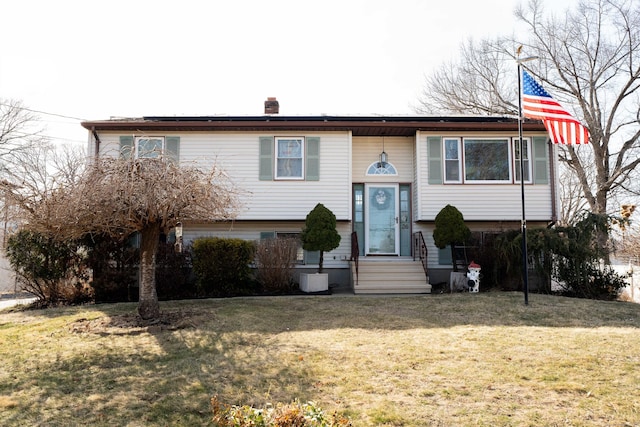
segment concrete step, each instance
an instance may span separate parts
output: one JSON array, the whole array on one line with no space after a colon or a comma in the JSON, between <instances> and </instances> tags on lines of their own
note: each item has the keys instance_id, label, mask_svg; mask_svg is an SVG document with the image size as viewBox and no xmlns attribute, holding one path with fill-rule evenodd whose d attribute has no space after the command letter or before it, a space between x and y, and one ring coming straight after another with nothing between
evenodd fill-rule
<instances>
[{"instance_id":1,"label":"concrete step","mask_svg":"<svg viewBox=\"0 0 640 427\"><path fill-rule=\"evenodd\" d=\"M411 259L382 259L375 258L371 259L359 259L358 274L356 275L354 263L352 263L352 280L354 293L358 294L371 293L382 294L405 293L431 293L431 288L420 261L414 261Z\"/></svg>"}]
</instances>

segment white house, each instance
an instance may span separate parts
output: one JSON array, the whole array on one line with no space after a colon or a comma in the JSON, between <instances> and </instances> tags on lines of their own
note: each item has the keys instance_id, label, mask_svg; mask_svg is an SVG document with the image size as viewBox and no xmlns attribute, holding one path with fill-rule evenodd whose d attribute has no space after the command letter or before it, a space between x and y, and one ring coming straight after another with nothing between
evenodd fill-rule
<instances>
[{"instance_id":1,"label":"white house","mask_svg":"<svg viewBox=\"0 0 640 427\"><path fill-rule=\"evenodd\" d=\"M223 236L255 240L267 237L289 236L300 232L306 216L317 203L322 203L336 215L342 240L338 248L324 255L325 270L329 271L331 284L352 288L355 293L425 293L431 290L430 284L448 280L451 263L449 251L435 248L432 237L435 215L449 203L462 211L466 223L479 237L508 229L520 229L522 217L518 127L518 119L502 117L366 116L279 116L276 101L271 98L265 104L265 115L258 116L150 117L88 121L82 124L89 132L89 152L96 156L116 156L124 147L139 156L154 150L164 150L185 163L218 163L247 194L244 209L235 221L212 224L183 224L183 237L185 245L199 236ZM523 125L526 211L525 216L530 227L545 226L557 219L557 153L540 121L525 121ZM317 268L317 255L301 251L298 272L314 272Z\"/></svg>"}]
</instances>

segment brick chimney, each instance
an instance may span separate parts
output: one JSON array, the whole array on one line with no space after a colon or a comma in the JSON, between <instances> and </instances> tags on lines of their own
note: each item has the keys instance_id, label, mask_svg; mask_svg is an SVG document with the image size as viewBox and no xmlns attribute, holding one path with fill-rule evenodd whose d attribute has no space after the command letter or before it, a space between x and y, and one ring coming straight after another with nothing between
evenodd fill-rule
<instances>
[{"instance_id":1,"label":"brick chimney","mask_svg":"<svg viewBox=\"0 0 640 427\"><path fill-rule=\"evenodd\" d=\"M276 98L277 97L268 97L266 101L264 103L264 110L265 114L278 114L279 112L279 103Z\"/></svg>"}]
</instances>

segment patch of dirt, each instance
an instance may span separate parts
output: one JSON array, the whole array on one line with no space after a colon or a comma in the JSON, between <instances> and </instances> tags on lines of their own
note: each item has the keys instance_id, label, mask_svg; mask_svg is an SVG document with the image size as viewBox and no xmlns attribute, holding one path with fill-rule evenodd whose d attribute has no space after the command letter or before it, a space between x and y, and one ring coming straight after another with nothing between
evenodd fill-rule
<instances>
[{"instance_id":1,"label":"patch of dirt","mask_svg":"<svg viewBox=\"0 0 640 427\"><path fill-rule=\"evenodd\" d=\"M171 312L161 312L160 319L147 320L143 319L135 313L102 317L91 320L85 318L79 319L70 324L69 329L71 333L114 334L133 334L146 332L151 333L159 333L163 331L171 331L190 328L198 328L200 324L205 321L205 317L210 318L211 314L200 313L192 311L175 311Z\"/></svg>"}]
</instances>

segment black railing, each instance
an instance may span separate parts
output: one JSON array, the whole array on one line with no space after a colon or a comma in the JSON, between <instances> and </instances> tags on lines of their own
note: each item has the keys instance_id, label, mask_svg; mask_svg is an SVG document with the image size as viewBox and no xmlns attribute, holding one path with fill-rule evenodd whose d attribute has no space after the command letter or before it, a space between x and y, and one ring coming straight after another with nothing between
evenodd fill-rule
<instances>
[{"instance_id":1,"label":"black railing","mask_svg":"<svg viewBox=\"0 0 640 427\"><path fill-rule=\"evenodd\" d=\"M428 277L427 258L427 249L423 235L421 231L413 232L413 257L414 261L419 258L423 266L424 271L426 276Z\"/></svg>"},{"instance_id":2,"label":"black railing","mask_svg":"<svg viewBox=\"0 0 640 427\"><path fill-rule=\"evenodd\" d=\"M350 260L354 262L356 281L355 282L356 286L358 282L358 270L359 250L359 246L358 242L357 233L352 231L351 236L351 256Z\"/></svg>"}]
</instances>

